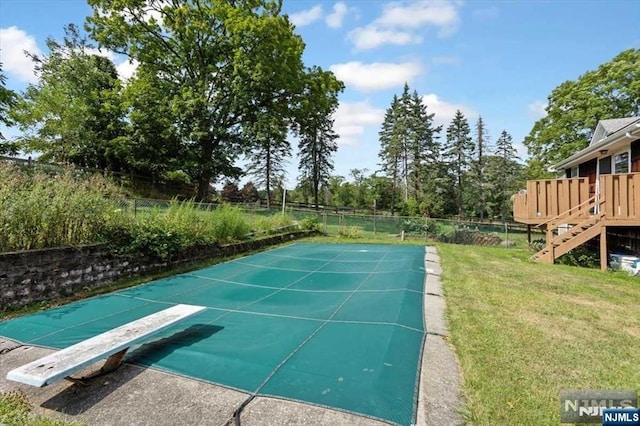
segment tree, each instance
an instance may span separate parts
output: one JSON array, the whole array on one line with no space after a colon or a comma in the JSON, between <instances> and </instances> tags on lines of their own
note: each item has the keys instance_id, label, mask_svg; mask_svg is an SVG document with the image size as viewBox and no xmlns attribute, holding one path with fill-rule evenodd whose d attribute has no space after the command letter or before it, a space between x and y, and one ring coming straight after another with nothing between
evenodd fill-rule
<instances>
[{"instance_id":1,"label":"tree","mask_svg":"<svg viewBox=\"0 0 640 426\"><path fill-rule=\"evenodd\" d=\"M0 61L0 124L7 126L12 126L14 123L10 116L10 109L16 105L18 97L14 91L7 89L5 85L6 81L6 77L2 71L2 64ZM15 145L4 141L5 138L0 131L0 154L9 153L14 153L18 150Z\"/></svg>"},{"instance_id":2,"label":"tree","mask_svg":"<svg viewBox=\"0 0 640 426\"><path fill-rule=\"evenodd\" d=\"M474 150L474 145L470 133L470 128L467 120L461 111L457 110L453 119L450 125L447 129L447 138L446 145L444 149L444 158L448 166L449 171L453 184L453 190L455 199L457 214L462 216L463 210L463 195L466 189L466 180L465 175L469 169Z\"/></svg>"},{"instance_id":3,"label":"tree","mask_svg":"<svg viewBox=\"0 0 640 426\"><path fill-rule=\"evenodd\" d=\"M291 148L290 144L286 138L287 134L287 123L284 117L280 117L273 115L273 111L267 112L266 110L257 121L248 127L247 133L252 136L254 147L246 154L249 159L249 163L247 169L247 173L255 178L256 182L260 185L264 185L266 192L266 196L267 208L270 208L270 203L274 176L285 174L285 160L291 156Z\"/></svg>"},{"instance_id":4,"label":"tree","mask_svg":"<svg viewBox=\"0 0 640 426\"><path fill-rule=\"evenodd\" d=\"M535 123L530 133L523 141L529 152L529 177L533 179L548 176L547 168L568 157L577 151L586 147L599 120L640 115L640 49L631 49L622 52L609 62L603 64L594 71L589 71L582 75L575 81L566 81L554 89L548 98L547 115Z\"/></svg>"},{"instance_id":5,"label":"tree","mask_svg":"<svg viewBox=\"0 0 640 426\"><path fill-rule=\"evenodd\" d=\"M323 71L320 67L313 67L306 72L305 86L299 100L294 130L299 138L299 170L301 174L301 180L308 180L311 185L314 203L317 210L319 203L319 195L320 187L328 182L333 166L332 156L337 150L336 140L338 136L333 129L333 121L332 116L338 105L338 95L344 88L343 83L335 78L332 72Z\"/></svg>"},{"instance_id":6,"label":"tree","mask_svg":"<svg viewBox=\"0 0 640 426\"><path fill-rule=\"evenodd\" d=\"M397 95L394 95L390 107L386 110L385 115L379 135L379 139L381 147L379 154L382 170L390 178L392 183L391 202L391 214L393 215L396 202L396 196L398 181L401 171L401 166L402 146L398 134L396 123L401 113L401 105Z\"/></svg>"},{"instance_id":7,"label":"tree","mask_svg":"<svg viewBox=\"0 0 640 426\"><path fill-rule=\"evenodd\" d=\"M409 115L410 141L409 146L411 151L410 155L411 161L409 165L409 177L412 184L413 196L417 198L423 198L425 194L425 181L435 178L433 171L439 159L440 153L440 148L438 140L439 134L442 130L442 126L434 127L433 122L435 114L433 113L429 114L427 105L423 103L417 92L413 91L409 106Z\"/></svg>"},{"instance_id":8,"label":"tree","mask_svg":"<svg viewBox=\"0 0 640 426\"><path fill-rule=\"evenodd\" d=\"M6 88L6 78L2 70L2 64L0 61L0 123L6 126L9 126L13 125L13 121L9 118L9 109L14 106L17 100L17 96L15 92ZM0 132L0 139L4 139L4 137Z\"/></svg>"},{"instance_id":9,"label":"tree","mask_svg":"<svg viewBox=\"0 0 640 426\"><path fill-rule=\"evenodd\" d=\"M161 180L168 174L176 172L188 173L191 181L195 181L198 176L192 171L196 169L196 162L192 151L182 143L180 134L176 125L177 115L165 98L166 94L170 91L172 85L145 69L138 69L135 78L130 79L123 92L124 101L129 112L128 117L128 137L118 140L114 147L120 151L119 157L126 158L127 168L137 175L148 177L153 182Z\"/></svg>"},{"instance_id":10,"label":"tree","mask_svg":"<svg viewBox=\"0 0 640 426\"><path fill-rule=\"evenodd\" d=\"M471 192L470 196L472 205L475 212L482 221L486 208L485 192L486 180L486 158L488 153L489 141L488 133L483 119L479 115L475 128L475 152L476 156L472 164L472 173L471 177L472 181L470 186Z\"/></svg>"},{"instance_id":11,"label":"tree","mask_svg":"<svg viewBox=\"0 0 640 426\"><path fill-rule=\"evenodd\" d=\"M241 198L243 202L255 202L259 199L259 195L258 191L253 182L249 181L243 187L240 191Z\"/></svg>"},{"instance_id":12,"label":"tree","mask_svg":"<svg viewBox=\"0 0 640 426\"><path fill-rule=\"evenodd\" d=\"M220 196L223 201L228 202L236 203L241 201L242 197L241 193L236 182L227 181L227 182L223 187L220 193Z\"/></svg>"},{"instance_id":13,"label":"tree","mask_svg":"<svg viewBox=\"0 0 640 426\"><path fill-rule=\"evenodd\" d=\"M87 0L94 11L87 21L87 28L100 44L139 62L139 69L157 75L165 84L164 100L177 117L176 125L181 141L193 157L199 198L206 198L211 182L222 176L234 177L241 174L241 170L234 166L235 159L251 145L249 138L242 132L243 124L251 121L260 109L268 105L289 105L293 94L299 93L303 68L301 59L304 46L302 39L293 33L293 26L286 16L280 16L281 0L220 1L216 0L173 0L169 2L162 0Z\"/></svg>"},{"instance_id":14,"label":"tree","mask_svg":"<svg viewBox=\"0 0 640 426\"><path fill-rule=\"evenodd\" d=\"M517 191L520 180L520 173L522 166L517 163L518 158L517 153L512 143L512 136L505 130L503 130L496 142L495 155L487 160L487 181L490 188L488 204L491 208L494 214L505 220L511 213L511 196Z\"/></svg>"},{"instance_id":15,"label":"tree","mask_svg":"<svg viewBox=\"0 0 640 426\"><path fill-rule=\"evenodd\" d=\"M364 183L366 178L365 173L369 170L365 169L350 169L350 174L353 180L353 208L371 208L371 206L367 205L366 194L366 189Z\"/></svg>"},{"instance_id":16,"label":"tree","mask_svg":"<svg viewBox=\"0 0 640 426\"><path fill-rule=\"evenodd\" d=\"M39 80L37 84L28 86L24 96L15 109L15 119L24 134L20 139L26 150L42 152L42 159L71 163L82 166L103 169L121 170L121 161L111 153L112 142L123 135L124 122L120 94L120 84L115 66L108 58L88 53L90 46L74 24L70 24L65 29L65 35L62 44L50 38L46 42L50 53L46 56L30 55L35 63Z\"/></svg>"},{"instance_id":17,"label":"tree","mask_svg":"<svg viewBox=\"0 0 640 426\"><path fill-rule=\"evenodd\" d=\"M441 132L441 127L433 127L434 114L429 114L426 106L415 90L411 93L406 82L401 96L394 95L391 105L386 111L379 137L381 148L379 153L382 169L391 178L394 183L393 199L395 204L396 187L399 180L403 189L403 202L407 202L409 198L421 198L425 192L425 184L432 171L433 166L437 163L440 149L437 139L437 133Z\"/></svg>"}]
</instances>

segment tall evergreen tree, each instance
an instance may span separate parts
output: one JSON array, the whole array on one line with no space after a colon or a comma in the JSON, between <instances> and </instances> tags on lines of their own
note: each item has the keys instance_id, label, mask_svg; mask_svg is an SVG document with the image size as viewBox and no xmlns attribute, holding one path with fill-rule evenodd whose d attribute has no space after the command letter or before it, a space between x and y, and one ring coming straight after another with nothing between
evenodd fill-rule
<instances>
[{"instance_id":1,"label":"tall evergreen tree","mask_svg":"<svg viewBox=\"0 0 640 426\"><path fill-rule=\"evenodd\" d=\"M467 120L461 111L457 110L455 115L450 125L447 129L447 139L443 157L447 164L453 185L453 190L455 199L457 214L462 216L463 210L463 195L466 189L466 174L469 170L473 156L474 150L474 144L470 135L471 131Z\"/></svg>"},{"instance_id":2,"label":"tall evergreen tree","mask_svg":"<svg viewBox=\"0 0 640 426\"><path fill-rule=\"evenodd\" d=\"M511 209L510 197L517 191L517 187L520 181L520 173L523 167L517 163L518 158L517 152L513 146L511 134L503 130L496 142L495 151L495 155L489 165L488 163L487 179L490 186L491 204L496 215L504 220L510 215Z\"/></svg>"},{"instance_id":3,"label":"tall evergreen tree","mask_svg":"<svg viewBox=\"0 0 640 426\"><path fill-rule=\"evenodd\" d=\"M423 103L417 92L418 91L414 91L411 98L410 107L410 126L411 132L410 136L411 160L409 174L413 196L418 200L423 198L428 195L433 196L432 192L426 190L426 186L434 179L437 179L437 165L440 155L439 134L442 130L442 126L434 127L433 121L435 114L433 113L429 114L427 105Z\"/></svg>"},{"instance_id":4,"label":"tall evergreen tree","mask_svg":"<svg viewBox=\"0 0 640 426\"><path fill-rule=\"evenodd\" d=\"M397 201L396 197L398 185L398 179L400 175L401 167L401 162L402 146L397 135L396 123L401 112L400 101L396 95L394 95L391 105L386 111L382 127L379 133L379 137L381 148L379 156L381 160L382 171L390 178L392 183L391 202L391 214L394 214L395 205Z\"/></svg>"},{"instance_id":5,"label":"tall evergreen tree","mask_svg":"<svg viewBox=\"0 0 640 426\"><path fill-rule=\"evenodd\" d=\"M473 162L471 178L472 178L471 191L471 204L477 216L483 219L486 208L485 192L486 182L486 178L485 174L487 157L489 153L489 136L484 121L480 115L475 126L475 158Z\"/></svg>"}]
</instances>

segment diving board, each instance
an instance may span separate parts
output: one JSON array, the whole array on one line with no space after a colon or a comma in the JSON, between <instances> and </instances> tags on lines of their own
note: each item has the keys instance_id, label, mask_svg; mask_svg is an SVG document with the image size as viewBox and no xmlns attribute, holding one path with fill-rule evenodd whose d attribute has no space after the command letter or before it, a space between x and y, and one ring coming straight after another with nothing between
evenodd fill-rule
<instances>
[{"instance_id":1,"label":"diving board","mask_svg":"<svg viewBox=\"0 0 640 426\"><path fill-rule=\"evenodd\" d=\"M160 332L179 322L188 318L206 309L207 307L181 304L166 309L131 322L88 339L10 371L7 375L8 380L19 382L34 386L41 387L59 380L79 371L101 359L109 357L100 371L105 372L112 371L120 365L127 350L132 346L151 336Z\"/></svg>"}]
</instances>

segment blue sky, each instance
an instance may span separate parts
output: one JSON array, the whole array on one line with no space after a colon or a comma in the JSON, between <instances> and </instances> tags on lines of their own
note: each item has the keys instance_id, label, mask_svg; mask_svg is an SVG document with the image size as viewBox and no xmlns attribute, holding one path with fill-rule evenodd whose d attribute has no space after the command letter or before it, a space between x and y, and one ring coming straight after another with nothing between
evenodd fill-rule
<instances>
[{"instance_id":1,"label":"blue sky","mask_svg":"<svg viewBox=\"0 0 640 426\"><path fill-rule=\"evenodd\" d=\"M346 85L335 119L335 127L340 136L338 153L335 158L336 173L345 176L354 168L377 170L379 146L377 135L384 113L395 93L399 94L405 81L420 94L439 124L447 125L456 109L461 109L473 124L481 114L494 141L504 128L511 134L522 159L527 157L521 142L538 118L543 117L546 98L554 88L565 80L574 79L629 48L640 48L640 0L484 1L480 0L398 1L357 0L353 1L284 0L284 10L296 25L296 30L306 42L305 63L333 70ZM46 36L61 38L63 26L70 22L81 24L90 11L84 0L3 0L0 4L0 55L9 88L21 90L34 80L31 63L22 54L23 50L44 51ZM135 67L120 58L114 58L123 76L130 75ZM288 172L289 187L293 185L298 174L294 158ZM7 136L16 135L15 130L3 131Z\"/></svg>"}]
</instances>

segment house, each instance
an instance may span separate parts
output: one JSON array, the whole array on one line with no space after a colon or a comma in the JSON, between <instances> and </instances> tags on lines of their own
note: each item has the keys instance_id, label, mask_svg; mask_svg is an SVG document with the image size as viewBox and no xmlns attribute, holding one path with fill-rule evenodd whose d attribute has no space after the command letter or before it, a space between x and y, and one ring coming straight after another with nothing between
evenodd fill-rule
<instances>
[{"instance_id":1,"label":"house","mask_svg":"<svg viewBox=\"0 0 640 426\"><path fill-rule=\"evenodd\" d=\"M608 250L622 248L640 254L640 117L618 118L620 119L601 120L598 124L588 147L574 154L552 167L552 171L562 173L563 178L527 181L526 189L513 197L514 220L528 225L528 230L532 225L546 230L546 246L533 257L538 261L552 263L561 255L588 242L599 238L601 270L607 270Z\"/></svg>"}]
</instances>

